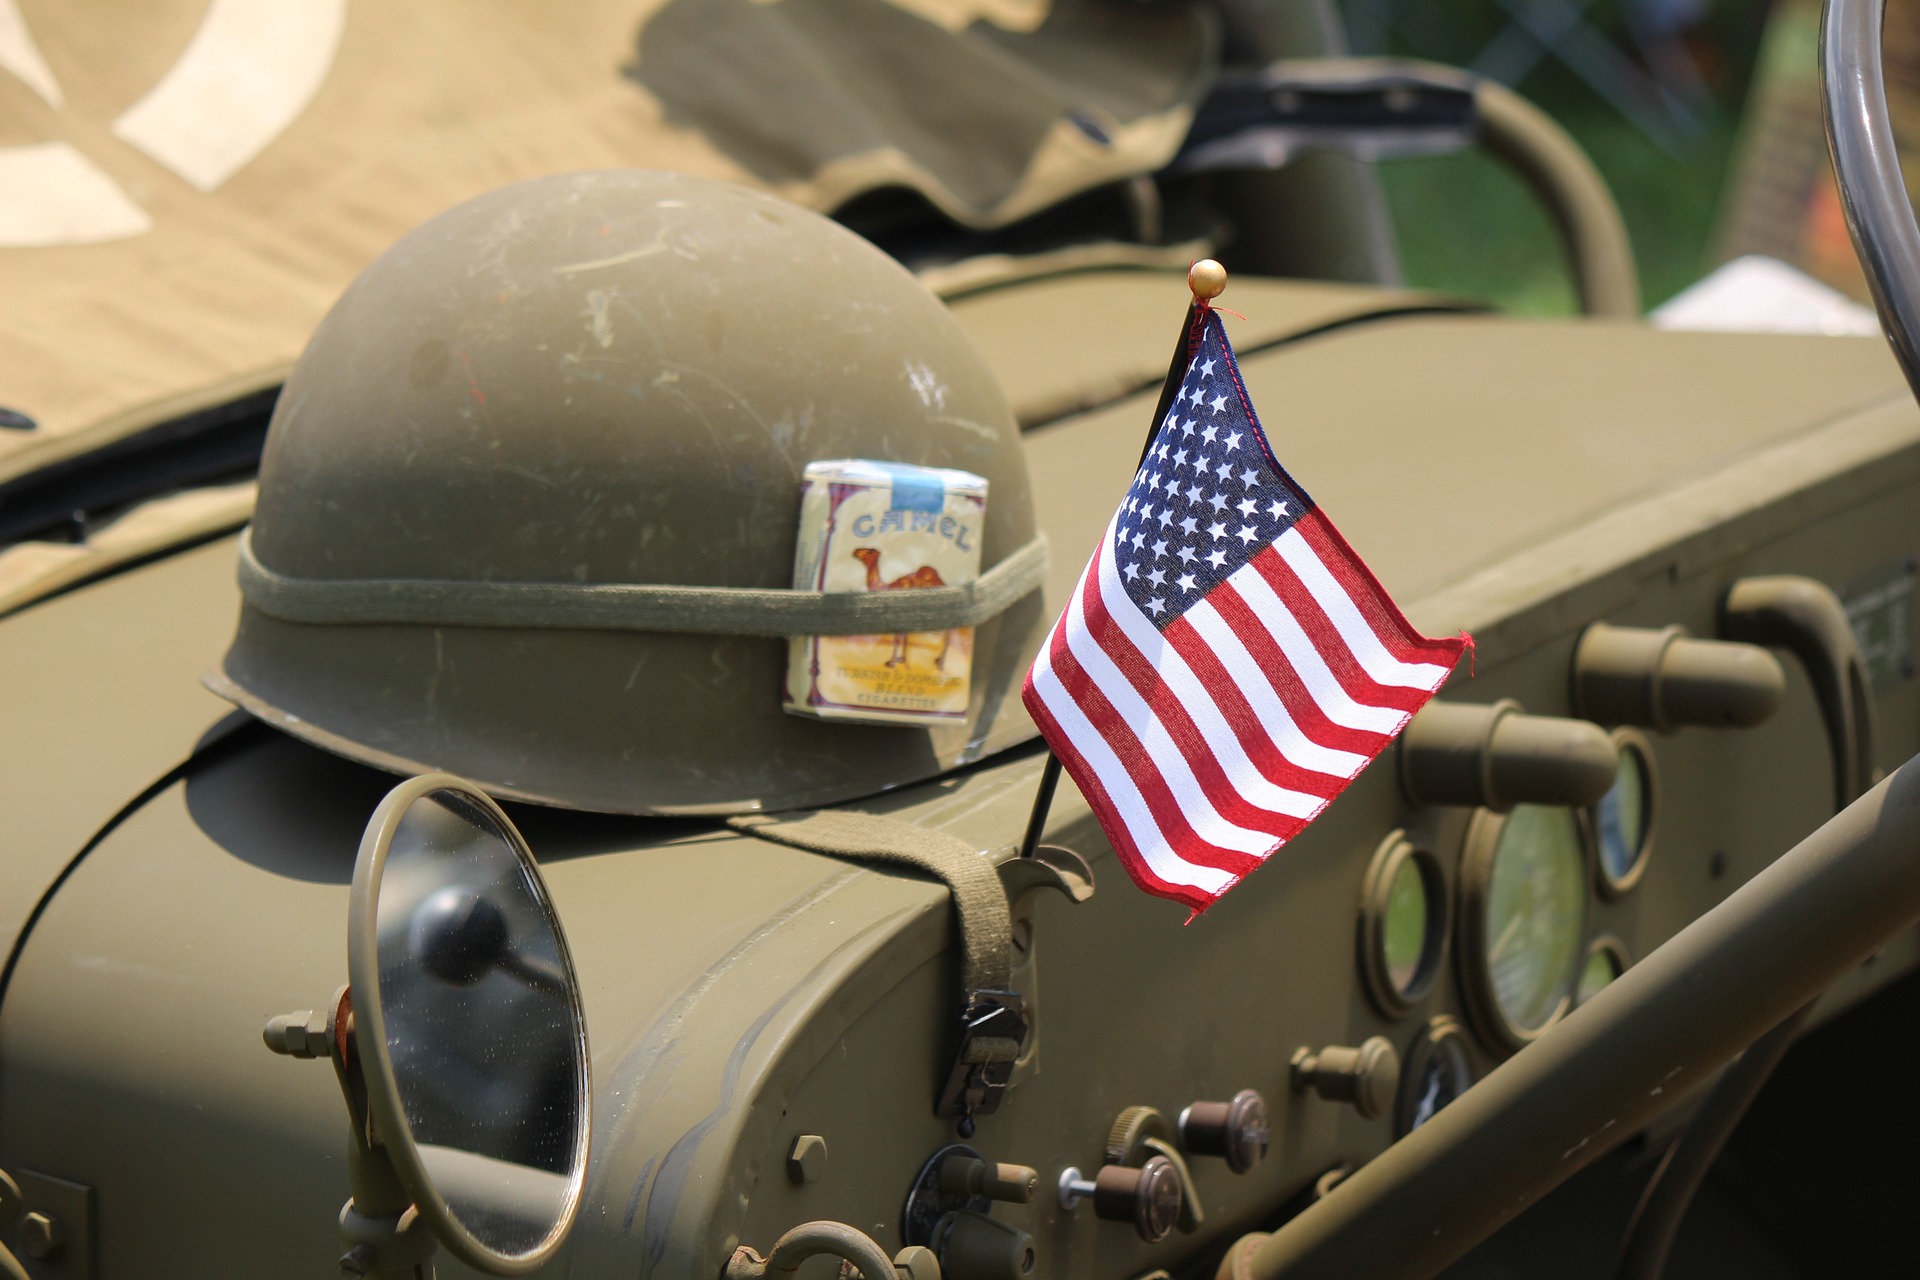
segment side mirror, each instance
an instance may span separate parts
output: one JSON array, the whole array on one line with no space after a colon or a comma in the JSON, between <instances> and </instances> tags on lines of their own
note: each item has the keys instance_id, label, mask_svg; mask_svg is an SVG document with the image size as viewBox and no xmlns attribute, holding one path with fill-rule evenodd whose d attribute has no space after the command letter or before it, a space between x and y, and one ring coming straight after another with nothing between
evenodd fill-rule
<instances>
[{"instance_id":1,"label":"side mirror","mask_svg":"<svg viewBox=\"0 0 1920 1280\"><path fill-rule=\"evenodd\" d=\"M348 926L348 986L322 1019L303 1013L274 1019L265 1031L269 1048L296 1056L333 1058L353 1120L352 1197L341 1219L349 1266L360 1275L414 1275L437 1243L472 1267L498 1275L525 1275L551 1258L571 1229L581 1200L591 1127L588 1052L577 982L561 927L527 844L498 805L470 783L435 773L401 783L378 806L362 838L352 886Z\"/></svg>"}]
</instances>

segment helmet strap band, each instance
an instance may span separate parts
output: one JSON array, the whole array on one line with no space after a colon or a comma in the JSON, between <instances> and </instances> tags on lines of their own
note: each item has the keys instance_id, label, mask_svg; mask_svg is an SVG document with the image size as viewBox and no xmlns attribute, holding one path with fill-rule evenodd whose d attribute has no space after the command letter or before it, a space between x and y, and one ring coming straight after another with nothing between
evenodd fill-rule
<instances>
[{"instance_id":1,"label":"helmet strap band","mask_svg":"<svg viewBox=\"0 0 1920 1280\"><path fill-rule=\"evenodd\" d=\"M1049 562L1046 538L1039 534L970 583L898 591L840 592L690 586L422 579L325 579L288 576L262 565L252 551L249 529L239 538L239 583L244 600L258 612L289 622L324 625L408 625L486 628L611 630L780 637L933 631L977 625L998 615L1042 586Z\"/></svg>"}]
</instances>

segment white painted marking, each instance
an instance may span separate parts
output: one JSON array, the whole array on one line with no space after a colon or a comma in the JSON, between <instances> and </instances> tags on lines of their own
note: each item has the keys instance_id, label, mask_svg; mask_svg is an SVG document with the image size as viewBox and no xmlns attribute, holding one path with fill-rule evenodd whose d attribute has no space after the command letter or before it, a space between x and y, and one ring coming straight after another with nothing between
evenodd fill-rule
<instances>
[{"instance_id":1,"label":"white painted marking","mask_svg":"<svg viewBox=\"0 0 1920 1280\"><path fill-rule=\"evenodd\" d=\"M0 0L0 68L12 73L55 109L64 108L64 96L50 68L36 45L15 0Z\"/></svg>"},{"instance_id":2,"label":"white painted marking","mask_svg":"<svg viewBox=\"0 0 1920 1280\"><path fill-rule=\"evenodd\" d=\"M346 0L212 0L205 17L180 59L153 88L114 122L113 132L202 191L215 190L263 150L300 115L324 82L337 50L344 24Z\"/></svg>"},{"instance_id":3,"label":"white painted marking","mask_svg":"<svg viewBox=\"0 0 1920 1280\"><path fill-rule=\"evenodd\" d=\"M107 174L67 143L49 142L0 149L0 247L37 247L94 243L138 236L151 229L151 220Z\"/></svg>"}]
</instances>

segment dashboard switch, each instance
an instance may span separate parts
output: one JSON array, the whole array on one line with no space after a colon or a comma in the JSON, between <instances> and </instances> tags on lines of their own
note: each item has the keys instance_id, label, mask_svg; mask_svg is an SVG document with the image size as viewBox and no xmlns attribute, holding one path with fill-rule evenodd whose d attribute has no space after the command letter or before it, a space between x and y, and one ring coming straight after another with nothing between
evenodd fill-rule
<instances>
[{"instance_id":1,"label":"dashboard switch","mask_svg":"<svg viewBox=\"0 0 1920 1280\"><path fill-rule=\"evenodd\" d=\"M1152 1244L1165 1238L1176 1226L1183 1206L1183 1192L1175 1165L1164 1156L1154 1155L1138 1167L1105 1165L1091 1181L1082 1177L1079 1169L1070 1167L1062 1172L1059 1184L1060 1203L1071 1210L1083 1199L1092 1199L1095 1215L1104 1220L1131 1223L1142 1240Z\"/></svg>"},{"instance_id":2,"label":"dashboard switch","mask_svg":"<svg viewBox=\"0 0 1920 1280\"><path fill-rule=\"evenodd\" d=\"M1271 1136L1268 1108L1261 1094L1249 1089L1238 1092L1227 1102L1195 1102L1181 1113L1178 1126L1181 1147L1189 1153L1223 1158L1234 1173L1246 1173L1258 1165L1267 1152Z\"/></svg>"},{"instance_id":3,"label":"dashboard switch","mask_svg":"<svg viewBox=\"0 0 1920 1280\"><path fill-rule=\"evenodd\" d=\"M1329 1101L1350 1102L1363 1118L1371 1119L1386 1113L1392 1106L1398 1090L1400 1067L1398 1055L1389 1039L1375 1035L1357 1047L1329 1046L1315 1053L1303 1047L1294 1054L1290 1064L1291 1085L1296 1092L1311 1092Z\"/></svg>"},{"instance_id":4,"label":"dashboard switch","mask_svg":"<svg viewBox=\"0 0 1920 1280\"><path fill-rule=\"evenodd\" d=\"M1039 1176L1036 1170L1025 1166L987 1161L971 1155L957 1152L944 1159L939 1167L938 1183L940 1190L947 1195L966 1198L981 1197L1002 1203L1026 1204L1032 1201L1038 1186Z\"/></svg>"}]
</instances>

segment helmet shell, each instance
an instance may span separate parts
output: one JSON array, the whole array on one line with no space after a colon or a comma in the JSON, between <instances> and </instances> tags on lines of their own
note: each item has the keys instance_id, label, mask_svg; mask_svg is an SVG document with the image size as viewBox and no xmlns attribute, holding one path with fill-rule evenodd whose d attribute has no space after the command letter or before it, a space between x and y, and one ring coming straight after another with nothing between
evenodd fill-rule
<instances>
[{"instance_id":1,"label":"helmet shell","mask_svg":"<svg viewBox=\"0 0 1920 1280\"><path fill-rule=\"evenodd\" d=\"M791 588L803 466L814 458L859 457L968 470L989 480L982 572L1034 537L1032 500L1018 430L993 373L947 309L893 259L821 216L744 188L671 173L605 170L535 179L475 198L420 226L368 267L322 321L286 383L268 433L250 542L263 567L291 577ZM1037 591L976 630L972 704L965 722L932 729L826 723L784 714L780 705L787 641L770 637L438 625L292 623L244 604L236 639L208 684L252 713L320 746L386 769L454 771L503 796L598 812L717 813L823 804L920 780L1034 733L1013 692L1045 621Z\"/></svg>"}]
</instances>

